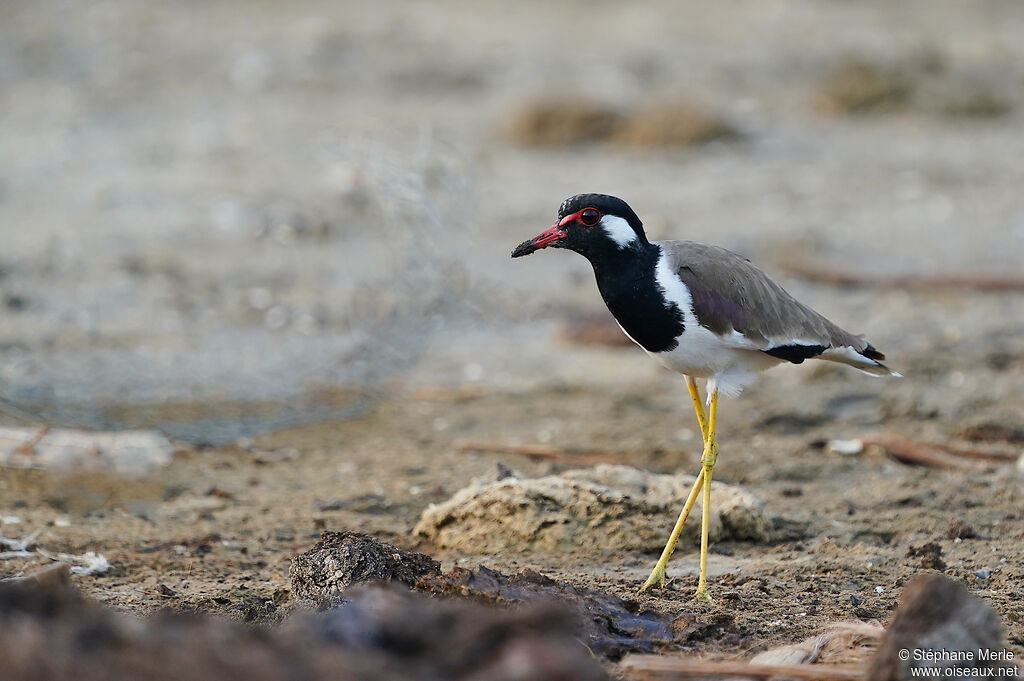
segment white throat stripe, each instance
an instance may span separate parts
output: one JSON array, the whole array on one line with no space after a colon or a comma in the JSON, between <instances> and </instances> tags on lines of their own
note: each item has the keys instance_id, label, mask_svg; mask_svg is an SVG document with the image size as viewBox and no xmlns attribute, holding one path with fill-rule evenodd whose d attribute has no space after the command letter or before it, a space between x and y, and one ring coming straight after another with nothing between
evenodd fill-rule
<instances>
[{"instance_id":1,"label":"white throat stripe","mask_svg":"<svg viewBox=\"0 0 1024 681\"><path fill-rule=\"evenodd\" d=\"M609 216L605 215L600 222L600 226L609 237L621 248L623 248L637 240L636 233L626 220L617 216Z\"/></svg>"}]
</instances>

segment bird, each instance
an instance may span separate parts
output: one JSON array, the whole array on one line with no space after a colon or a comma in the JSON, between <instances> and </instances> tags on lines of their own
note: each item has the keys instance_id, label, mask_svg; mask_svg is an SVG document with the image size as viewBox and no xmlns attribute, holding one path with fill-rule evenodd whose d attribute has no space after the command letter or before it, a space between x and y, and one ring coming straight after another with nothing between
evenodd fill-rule
<instances>
[{"instance_id":1,"label":"bird","mask_svg":"<svg viewBox=\"0 0 1024 681\"><path fill-rule=\"evenodd\" d=\"M900 376L883 364L885 356L861 336L848 332L794 298L747 258L721 247L683 240L649 241L639 217L624 200L607 194L585 193L568 197L559 207L555 224L531 239L524 241L511 252L516 259L546 248L569 249L585 257L592 266L602 299L625 335L659 363L685 377L703 440L701 468L661 555L639 592L664 587L667 565L688 516L698 496L702 495L699 575L695 599L711 600L707 590L707 563L712 474L718 455L716 420L719 394L736 397L760 372L781 364L800 364L812 358L846 364L874 376ZM706 401L701 395L697 379L706 379Z\"/></svg>"}]
</instances>

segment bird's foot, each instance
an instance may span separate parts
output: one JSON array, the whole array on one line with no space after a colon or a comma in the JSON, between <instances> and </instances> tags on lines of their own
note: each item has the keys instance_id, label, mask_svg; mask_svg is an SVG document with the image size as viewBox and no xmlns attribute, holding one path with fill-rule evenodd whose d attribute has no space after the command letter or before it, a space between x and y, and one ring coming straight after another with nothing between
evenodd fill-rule
<instances>
[{"instance_id":1,"label":"bird's foot","mask_svg":"<svg viewBox=\"0 0 1024 681\"><path fill-rule=\"evenodd\" d=\"M713 603L714 599L709 595L705 586L702 583L698 588L693 597L694 600L707 603Z\"/></svg>"},{"instance_id":2,"label":"bird's foot","mask_svg":"<svg viewBox=\"0 0 1024 681\"><path fill-rule=\"evenodd\" d=\"M663 589L665 584L666 574L665 567L659 563L654 569L651 574L640 588L638 593L642 594L646 593L652 589Z\"/></svg>"}]
</instances>

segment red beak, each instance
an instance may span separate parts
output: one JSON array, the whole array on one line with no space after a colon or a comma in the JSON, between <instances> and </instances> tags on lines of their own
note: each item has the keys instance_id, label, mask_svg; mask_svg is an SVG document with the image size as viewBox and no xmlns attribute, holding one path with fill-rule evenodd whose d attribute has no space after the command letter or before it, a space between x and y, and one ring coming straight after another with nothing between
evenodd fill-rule
<instances>
[{"instance_id":1,"label":"red beak","mask_svg":"<svg viewBox=\"0 0 1024 681\"><path fill-rule=\"evenodd\" d=\"M565 237L566 233L561 229L560 224L555 224L543 232L532 239L523 242L512 252L511 257L515 258L528 255L538 250L546 247Z\"/></svg>"}]
</instances>

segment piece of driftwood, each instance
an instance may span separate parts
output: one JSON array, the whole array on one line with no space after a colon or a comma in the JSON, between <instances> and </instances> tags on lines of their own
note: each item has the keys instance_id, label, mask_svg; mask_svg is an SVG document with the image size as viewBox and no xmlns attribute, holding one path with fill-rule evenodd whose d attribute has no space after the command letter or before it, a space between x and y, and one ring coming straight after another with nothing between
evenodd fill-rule
<instances>
[{"instance_id":1,"label":"piece of driftwood","mask_svg":"<svg viewBox=\"0 0 1024 681\"><path fill-rule=\"evenodd\" d=\"M878 625L861 622L842 622L831 626L827 631L799 642L763 651L746 662L732 661L715 661L691 658L646 655L629 657L619 665L626 678L633 679L711 678L726 679L816 679L822 681L854 679L864 681L864 668L862 664L815 664L822 660L838 657L848 663L852 654L859 663L865 651L870 652L872 644L883 635L884 630Z\"/></svg>"},{"instance_id":2,"label":"piece of driftwood","mask_svg":"<svg viewBox=\"0 0 1024 681\"><path fill-rule=\"evenodd\" d=\"M1017 452L1005 451L984 450L960 447L941 443L928 443L928 445L944 452L960 457L995 463L1011 463L1017 460Z\"/></svg>"},{"instance_id":3,"label":"piece of driftwood","mask_svg":"<svg viewBox=\"0 0 1024 681\"><path fill-rule=\"evenodd\" d=\"M904 274L890 275L875 273L861 273L814 266L804 263L790 261L782 264L782 269L793 275L805 280L845 287L864 287L894 289L966 289L989 292L1024 291L1024 278L1008 275L988 275L980 273L957 273L932 275L922 274Z\"/></svg>"},{"instance_id":4,"label":"piece of driftwood","mask_svg":"<svg viewBox=\"0 0 1024 681\"><path fill-rule=\"evenodd\" d=\"M693 678L734 679L795 679L799 681L865 681L864 670L860 665L757 664L735 661L712 661L683 657L672 657L653 655L637 655L628 657L621 662L618 668L626 679L689 679Z\"/></svg>"},{"instance_id":5,"label":"piece of driftwood","mask_svg":"<svg viewBox=\"0 0 1024 681\"><path fill-rule=\"evenodd\" d=\"M45 588L54 588L60 586L66 586L70 584L71 566L65 562L56 562L36 569L22 576L9 578L0 581L0 583L30 585Z\"/></svg>"},{"instance_id":6,"label":"piece of driftwood","mask_svg":"<svg viewBox=\"0 0 1024 681\"><path fill-rule=\"evenodd\" d=\"M839 663L860 662L866 659L866 654L873 651L875 642L880 639L884 632L883 628L877 624L858 621L833 623L824 632L799 642L762 651L748 661L752 664L769 664L773 665L796 664L811 664L832 661Z\"/></svg>"},{"instance_id":7,"label":"piece of driftwood","mask_svg":"<svg viewBox=\"0 0 1024 681\"><path fill-rule=\"evenodd\" d=\"M456 444L456 451L461 453L470 452L482 453L511 454L533 458L568 462L573 463L620 463L622 458L609 452L595 451L571 452L557 447L546 445L520 445L495 442L475 441L464 441Z\"/></svg>"},{"instance_id":8,"label":"piece of driftwood","mask_svg":"<svg viewBox=\"0 0 1024 681\"><path fill-rule=\"evenodd\" d=\"M891 434L870 434L859 439L865 447L876 446L893 458L904 463L923 465L935 468L974 470L985 468L987 464L1002 464L1013 463L1017 457L1015 453L991 451L959 447L938 443L915 441L901 435Z\"/></svg>"},{"instance_id":9,"label":"piece of driftwood","mask_svg":"<svg viewBox=\"0 0 1024 681\"><path fill-rule=\"evenodd\" d=\"M128 476L139 476L154 472L170 461L174 454L174 447L162 433L155 431L94 432L85 430L41 427L0 427L0 467L69 471L82 470L105 470Z\"/></svg>"},{"instance_id":10,"label":"piece of driftwood","mask_svg":"<svg viewBox=\"0 0 1024 681\"><path fill-rule=\"evenodd\" d=\"M1002 442L1012 444L1024 444L1024 428L992 424L984 424L964 428L954 434L956 438L978 442Z\"/></svg>"},{"instance_id":11,"label":"piece of driftwood","mask_svg":"<svg viewBox=\"0 0 1024 681\"><path fill-rule=\"evenodd\" d=\"M11 538L0 536L0 546L10 550L4 551L0 551L0 560L30 557L34 555L35 545L35 541L40 534L40 531L36 531L25 537L20 539Z\"/></svg>"},{"instance_id":12,"label":"piece of driftwood","mask_svg":"<svg viewBox=\"0 0 1024 681\"><path fill-rule=\"evenodd\" d=\"M913 678L949 679L990 677L995 679L1024 675L1024 669L1015 669L1003 647L1003 634L998 617L984 601L971 595L961 582L934 573L917 576L903 591L897 613L868 668L867 681L907 681Z\"/></svg>"}]
</instances>

